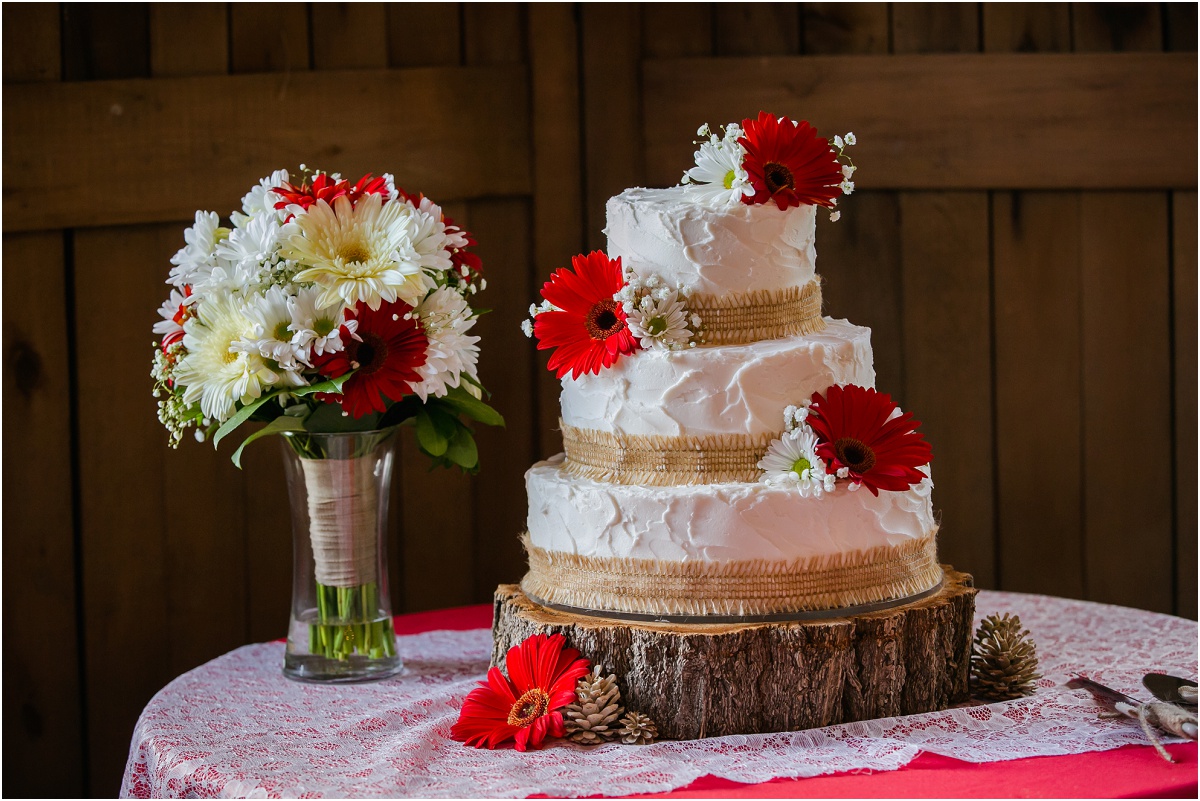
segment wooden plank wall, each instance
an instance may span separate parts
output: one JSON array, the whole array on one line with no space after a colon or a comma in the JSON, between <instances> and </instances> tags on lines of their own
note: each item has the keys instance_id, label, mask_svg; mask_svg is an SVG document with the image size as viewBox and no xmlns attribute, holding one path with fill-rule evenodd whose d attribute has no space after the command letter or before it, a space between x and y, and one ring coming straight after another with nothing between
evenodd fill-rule
<instances>
[{"instance_id":1,"label":"wooden plank wall","mask_svg":"<svg viewBox=\"0 0 1200 801\"><path fill-rule=\"evenodd\" d=\"M509 425L478 436L485 469L476 479L427 469L410 441L400 446L391 530L393 602L398 612L479 602L522 571L523 469L557 450L557 384L517 326L541 281L584 247L603 248L604 200L629 185L669 185L689 163L695 126L743 118L762 108L812 119L825 133L857 131L858 188L839 223L820 222L818 240L828 313L873 327L878 385L920 416L933 443L943 558L974 573L981 587L1061 594L1196 617L1196 5L1190 4L233 4L4 4L4 570L6 795L114 795L138 711L173 676L241 644L282 635L290 594L290 523L277 446L250 448L244 472L196 442L168 450L147 389L151 331L168 264L195 207L228 212L257 177L303 161L346 172L392 170L402 185L428 192L477 235L488 276L482 373Z\"/></svg>"}]
</instances>

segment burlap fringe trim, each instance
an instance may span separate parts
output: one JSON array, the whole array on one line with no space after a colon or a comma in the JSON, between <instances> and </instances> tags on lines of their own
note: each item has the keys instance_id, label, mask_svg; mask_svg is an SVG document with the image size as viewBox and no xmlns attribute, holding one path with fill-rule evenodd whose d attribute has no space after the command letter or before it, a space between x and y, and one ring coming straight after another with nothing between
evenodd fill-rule
<instances>
[{"instance_id":1,"label":"burlap fringe trim","mask_svg":"<svg viewBox=\"0 0 1200 801\"><path fill-rule=\"evenodd\" d=\"M672 486L757 481L762 472L757 466L778 434L743 435L737 434L681 437L654 435L624 435L567 425L559 419L566 457L565 468L569 474L588 479L626 485Z\"/></svg>"},{"instance_id":2,"label":"burlap fringe trim","mask_svg":"<svg viewBox=\"0 0 1200 801\"><path fill-rule=\"evenodd\" d=\"M773 291L759 290L751 293L724 295L690 295L686 302L688 311L700 316L701 328L696 341L703 346L739 345L791 336L815 333L827 327L821 313L822 299L819 279L802 286Z\"/></svg>"},{"instance_id":3,"label":"burlap fringe trim","mask_svg":"<svg viewBox=\"0 0 1200 801\"><path fill-rule=\"evenodd\" d=\"M934 588L943 577L936 553L936 528L925 537L897 546L879 546L868 550L788 561L753 560L717 563L703 563L624 558L585 557L563 552L552 552L533 546L527 533L521 538L529 556L529 570L520 585L525 593L549 603L593 610L652 615L740 615L751 616L835 609L910 597Z\"/></svg>"}]
</instances>

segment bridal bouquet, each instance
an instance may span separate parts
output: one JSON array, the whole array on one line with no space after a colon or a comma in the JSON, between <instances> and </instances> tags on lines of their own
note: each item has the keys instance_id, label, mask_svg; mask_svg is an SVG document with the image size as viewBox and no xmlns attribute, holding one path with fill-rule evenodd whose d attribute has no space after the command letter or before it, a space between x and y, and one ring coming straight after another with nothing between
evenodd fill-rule
<instances>
[{"instance_id":1,"label":"bridal bouquet","mask_svg":"<svg viewBox=\"0 0 1200 801\"><path fill-rule=\"evenodd\" d=\"M300 177L279 170L252 188L226 226L216 213L198 211L169 272L170 296L160 309L152 371L160 418L174 448L189 428L215 445L245 422L262 423L232 454L237 466L245 445L265 435L283 434L297 540L295 593L285 673L303 679L353 680L398 669L386 584L386 521L393 435L401 424L413 427L419 447L439 465L477 472L478 454L469 421L502 426L502 417L485 402L477 371L479 337L470 333L480 312L470 302L485 285L474 240L430 199L398 188L389 174L352 181L301 166Z\"/></svg>"},{"instance_id":2,"label":"bridal bouquet","mask_svg":"<svg viewBox=\"0 0 1200 801\"><path fill-rule=\"evenodd\" d=\"M152 372L161 420L176 447L188 427L197 426L197 439L212 435L214 445L248 419L267 424L244 441L232 457L239 466L242 447L263 435L288 432L329 433L376 430L412 421L421 448L438 463L475 471L479 465L473 437L462 416L487 424L501 424L500 416L485 404L477 373L478 337L468 334L478 315L469 300L486 285L479 258L469 251L475 241L431 200L396 187L391 176L365 176L353 184L335 174L305 171L298 184L282 169L252 188L225 227L215 212L197 212L194 225L185 232L186 245L171 259L170 295L160 310Z\"/></svg>"}]
</instances>

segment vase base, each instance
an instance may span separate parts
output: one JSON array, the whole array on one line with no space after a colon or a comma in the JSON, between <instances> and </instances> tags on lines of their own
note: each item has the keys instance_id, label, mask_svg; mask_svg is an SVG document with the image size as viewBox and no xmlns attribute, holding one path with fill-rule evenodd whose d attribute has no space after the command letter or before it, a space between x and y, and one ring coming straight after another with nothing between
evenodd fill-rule
<instances>
[{"instance_id":1,"label":"vase base","mask_svg":"<svg viewBox=\"0 0 1200 801\"><path fill-rule=\"evenodd\" d=\"M403 671L403 663L399 655L379 658L368 658L353 656L343 660L332 659L319 655L287 653L285 657L282 673L288 678L295 681L319 684L346 684L378 681L395 675Z\"/></svg>"}]
</instances>

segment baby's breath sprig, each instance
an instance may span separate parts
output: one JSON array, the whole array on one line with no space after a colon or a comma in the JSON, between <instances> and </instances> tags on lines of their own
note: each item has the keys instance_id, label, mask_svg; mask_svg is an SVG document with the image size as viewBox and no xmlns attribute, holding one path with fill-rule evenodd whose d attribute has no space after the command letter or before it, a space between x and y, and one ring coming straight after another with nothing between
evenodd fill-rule
<instances>
[{"instance_id":1,"label":"baby's breath sprig","mask_svg":"<svg viewBox=\"0 0 1200 801\"><path fill-rule=\"evenodd\" d=\"M857 168L852 159L846 152L846 148L858 144L854 132L847 132L844 136L835 135L831 141L831 145L837 150L837 159L841 164L841 169L843 180L839 186L843 195L848 196L854 193L855 186L852 177ZM840 210L834 209L830 215L830 221L837 221L840 217Z\"/></svg>"}]
</instances>

